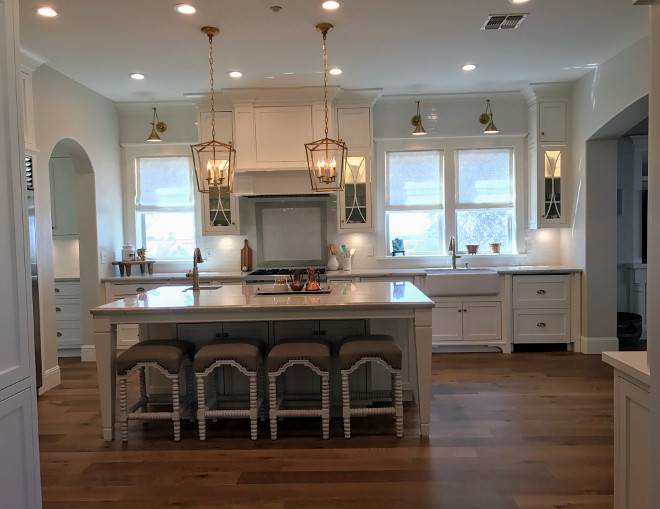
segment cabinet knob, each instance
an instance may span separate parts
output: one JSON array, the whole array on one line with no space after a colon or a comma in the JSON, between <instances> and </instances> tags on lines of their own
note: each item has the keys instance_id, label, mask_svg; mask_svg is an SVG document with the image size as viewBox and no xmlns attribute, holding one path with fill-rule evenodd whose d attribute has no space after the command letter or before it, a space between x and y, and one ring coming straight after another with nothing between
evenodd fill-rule
<instances>
[{"instance_id":1,"label":"cabinet knob","mask_svg":"<svg viewBox=\"0 0 660 509\"><path fill-rule=\"evenodd\" d=\"M312 332L312 335L317 336L319 335L319 331L316 330Z\"/></svg>"},{"instance_id":2,"label":"cabinet knob","mask_svg":"<svg viewBox=\"0 0 660 509\"><path fill-rule=\"evenodd\" d=\"M61 332L57 332L57 337L61 337L62 335L62 333Z\"/></svg>"},{"instance_id":3,"label":"cabinet knob","mask_svg":"<svg viewBox=\"0 0 660 509\"><path fill-rule=\"evenodd\" d=\"M229 337L229 333L225 332L223 332L222 335L223 338L225 338Z\"/></svg>"},{"instance_id":4,"label":"cabinet knob","mask_svg":"<svg viewBox=\"0 0 660 509\"><path fill-rule=\"evenodd\" d=\"M59 288L55 288L55 293L60 293L60 289Z\"/></svg>"},{"instance_id":5,"label":"cabinet knob","mask_svg":"<svg viewBox=\"0 0 660 509\"><path fill-rule=\"evenodd\" d=\"M547 293L546 290L542 289L538 289L540 290L537 290L537 294L544 295Z\"/></svg>"},{"instance_id":6,"label":"cabinet knob","mask_svg":"<svg viewBox=\"0 0 660 509\"><path fill-rule=\"evenodd\" d=\"M538 324L537 322L537 327L543 328L546 327L546 323L544 322L539 322Z\"/></svg>"},{"instance_id":7,"label":"cabinet knob","mask_svg":"<svg viewBox=\"0 0 660 509\"><path fill-rule=\"evenodd\" d=\"M61 308L60 307L56 307L56 312L60 312L61 310Z\"/></svg>"},{"instance_id":8,"label":"cabinet knob","mask_svg":"<svg viewBox=\"0 0 660 509\"><path fill-rule=\"evenodd\" d=\"M460 313L463 311L460 307L457 311Z\"/></svg>"},{"instance_id":9,"label":"cabinet knob","mask_svg":"<svg viewBox=\"0 0 660 509\"><path fill-rule=\"evenodd\" d=\"M545 132L541 132L541 134L540 132L541 136L545 136Z\"/></svg>"},{"instance_id":10,"label":"cabinet knob","mask_svg":"<svg viewBox=\"0 0 660 509\"><path fill-rule=\"evenodd\" d=\"M323 337L324 336L326 335L326 331L325 330L321 330L320 333Z\"/></svg>"},{"instance_id":11,"label":"cabinet knob","mask_svg":"<svg viewBox=\"0 0 660 509\"><path fill-rule=\"evenodd\" d=\"M137 289L136 287L136 292L144 292L145 290L146 289L142 287L138 287Z\"/></svg>"},{"instance_id":12,"label":"cabinet knob","mask_svg":"<svg viewBox=\"0 0 660 509\"><path fill-rule=\"evenodd\" d=\"M467 312L467 309L463 309L463 312Z\"/></svg>"}]
</instances>

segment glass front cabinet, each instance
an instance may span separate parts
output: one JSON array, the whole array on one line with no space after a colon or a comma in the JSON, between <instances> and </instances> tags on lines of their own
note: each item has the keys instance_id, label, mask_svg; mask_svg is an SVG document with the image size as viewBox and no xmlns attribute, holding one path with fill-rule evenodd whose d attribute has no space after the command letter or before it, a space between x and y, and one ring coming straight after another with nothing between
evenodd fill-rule
<instances>
[{"instance_id":1,"label":"glass front cabinet","mask_svg":"<svg viewBox=\"0 0 660 509\"><path fill-rule=\"evenodd\" d=\"M373 224L372 213L370 157L359 155L348 155L347 160L345 178L345 190L338 194L338 214L340 230L364 230L371 229Z\"/></svg>"},{"instance_id":2,"label":"glass front cabinet","mask_svg":"<svg viewBox=\"0 0 660 509\"><path fill-rule=\"evenodd\" d=\"M541 203L540 220L541 224L558 224L562 225L566 224L565 212L562 208L562 164L564 161L564 155L565 149L562 147L554 147L542 146L539 154L542 159L542 163L540 175L541 183L541 190L539 203Z\"/></svg>"},{"instance_id":3,"label":"glass front cabinet","mask_svg":"<svg viewBox=\"0 0 660 509\"><path fill-rule=\"evenodd\" d=\"M236 195L228 193L211 192L202 196L202 227L203 235L239 235L238 211Z\"/></svg>"}]
</instances>

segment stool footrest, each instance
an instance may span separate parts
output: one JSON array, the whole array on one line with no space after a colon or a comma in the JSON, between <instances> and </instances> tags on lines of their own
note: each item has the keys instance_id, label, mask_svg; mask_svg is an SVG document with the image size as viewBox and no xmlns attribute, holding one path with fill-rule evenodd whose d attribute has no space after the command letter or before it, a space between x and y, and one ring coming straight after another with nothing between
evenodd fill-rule
<instances>
[{"instance_id":1,"label":"stool footrest","mask_svg":"<svg viewBox=\"0 0 660 509\"><path fill-rule=\"evenodd\" d=\"M395 409L392 407L360 407L356 408L350 408L350 416L357 416L380 415L396 415Z\"/></svg>"}]
</instances>

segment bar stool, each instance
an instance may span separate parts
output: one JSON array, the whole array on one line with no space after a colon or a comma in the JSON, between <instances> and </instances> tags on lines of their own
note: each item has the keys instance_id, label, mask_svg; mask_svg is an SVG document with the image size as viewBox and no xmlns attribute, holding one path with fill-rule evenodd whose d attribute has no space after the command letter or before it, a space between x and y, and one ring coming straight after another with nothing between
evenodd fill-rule
<instances>
[{"instance_id":1,"label":"bar stool","mask_svg":"<svg viewBox=\"0 0 660 509\"><path fill-rule=\"evenodd\" d=\"M128 420L172 420L174 428L174 441L180 441L180 425L182 413L194 402L193 396L194 386L192 382L192 364L191 357L194 350L194 344L185 341L173 339L144 340L132 346L120 355L116 361L116 368L119 381L120 410L119 419L121 430L122 440L127 443L128 437ZM149 395L146 386L145 367L155 368L172 381L172 395ZM137 370L139 370L139 381L140 399L128 409L127 394L127 379ZM148 411L148 404L167 404L172 406L171 411ZM186 397L182 404L180 394L180 377L186 386Z\"/></svg>"},{"instance_id":2,"label":"bar stool","mask_svg":"<svg viewBox=\"0 0 660 509\"><path fill-rule=\"evenodd\" d=\"M322 417L322 433L323 439L329 439L330 411L329 376L331 357L329 343L318 341L294 340L284 340L273 347L270 351L267 358L267 364L269 387L269 416L271 437L272 441L277 439L277 419L283 417ZM277 379L292 366L305 366L321 378L321 394L298 394L286 393L282 385L278 391ZM320 400L320 408L301 407L295 408L282 408L288 402L302 399L309 400Z\"/></svg>"},{"instance_id":3,"label":"bar stool","mask_svg":"<svg viewBox=\"0 0 660 509\"><path fill-rule=\"evenodd\" d=\"M263 342L248 338L234 338L214 341L201 348L194 356L194 367L197 385L197 398L198 402L197 415L199 430L199 439L203 442L206 438L206 418L250 418L251 440L257 440L258 415L263 401ZM249 382L249 394L240 395L222 396L218 393L218 379L214 379L211 402L206 401L205 383L206 377L212 373L218 374L219 368L224 366L231 366L247 377ZM222 408L233 402L248 402L248 408Z\"/></svg>"},{"instance_id":4,"label":"bar stool","mask_svg":"<svg viewBox=\"0 0 660 509\"><path fill-rule=\"evenodd\" d=\"M349 439L351 435L351 416L381 415L395 415L396 437L403 437L402 369L402 351L391 335L371 335L349 336L343 340L339 352L339 362L341 373L342 399L344 428L345 438ZM349 385L349 375L366 363L378 363L391 373L391 391L371 391L363 393L351 392ZM379 399L386 397L391 400L391 406L351 407L351 399Z\"/></svg>"}]
</instances>

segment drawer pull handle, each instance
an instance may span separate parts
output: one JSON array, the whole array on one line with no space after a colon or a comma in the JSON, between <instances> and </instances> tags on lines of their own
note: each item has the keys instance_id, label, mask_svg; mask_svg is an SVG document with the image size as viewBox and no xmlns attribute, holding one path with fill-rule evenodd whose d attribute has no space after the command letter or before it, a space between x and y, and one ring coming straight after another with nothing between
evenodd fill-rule
<instances>
[{"instance_id":1,"label":"drawer pull handle","mask_svg":"<svg viewBox=\"0 0 660 509\"><path fill-rule=\"evenodd\" d=\"M215 335L215 337L219 338L222 337L222 333L221 332L217 332Z\"/></svg>"},{"instance_id":2,"label":"drawer pull handle","mask_svg":"<svg viewBox=\"0 0 660 509\"><path fill-rule=\"evenodd\" d=\"M546 323L544 322L539 322L538 324L537 322L537 327L543 328L546 327Z\"/></svg>"},{"instance_id":3,"label":"drawer pull handle","mask_svg":"<svg viewBox=\"0 0 660 509\"><path fill-rule=\"evenodd\" d=\"M60 293L60 289L59 288L55 288L55 293Z\"/></svg>"},{"instance_id":4,"label":"drawer pull handle","mask_svg":"<svg viewBox=\"0 0 660 509\"><path fill-rule=\"evenodd\" d=\"M61 310L61 308L60 307L56 307L56 312L60 312Z\"/></svg>"},{"instance_id":5,"label":"drawer pull handle","mask_svg":"<svg viewBox=\"0 0 660 509\"><path fill-rule=\"evenodd\" d=\"M542 289L538 289L540 290L537 290L537 294L544 295L547 293L546 290Z\"/></svg>"},{"instance_id":6,"label":"drawer pull handle","mask_svg":"<svg viewBox=\"0 0 660 509\"><path fill-rule=\"evenodd\" d=\"M467 309L463 309L463 312L467 312L468 310Z\"/></svg>"},{"instance_id":7,"label":"drawer pull handle","mask_svg":"<svg viewBox=\"0 0 660 509\"><path fill-rule=\"evenodd\" d=\"M229 337L229 333L227 332L223 332L222 335L222 337L226 338Z\"/></svg>"},{"instance_id":8,"label":"drawer pull handle","mask_svg":"<svg viewBox=\"0 0 660 509\"><path fill-rule=\"evenodd\" d=\"M146 289L142 287L138 287L137 289L136 287L136 292L144 292L145 290Z\"/></svg>"},{"instance_id":9,"label":"drawer pull handle","mask_svg":"<svg viewBox=\"0 0 660 509\"><path fill-rule=\"evenodd\" d=\"M463 311L460 307L457 311L460 313Z\"/></svg>"},{"instance_id":10,"label":"drawer pull handle","mask_svg":"<svg viewBox=\"0 0 660 509\"><path fill-rule=\"evenodd\" d=\"M61 332L57 332L57 337L61 337L62 335L62 333Z\"/></svg>"}]
</instances>

